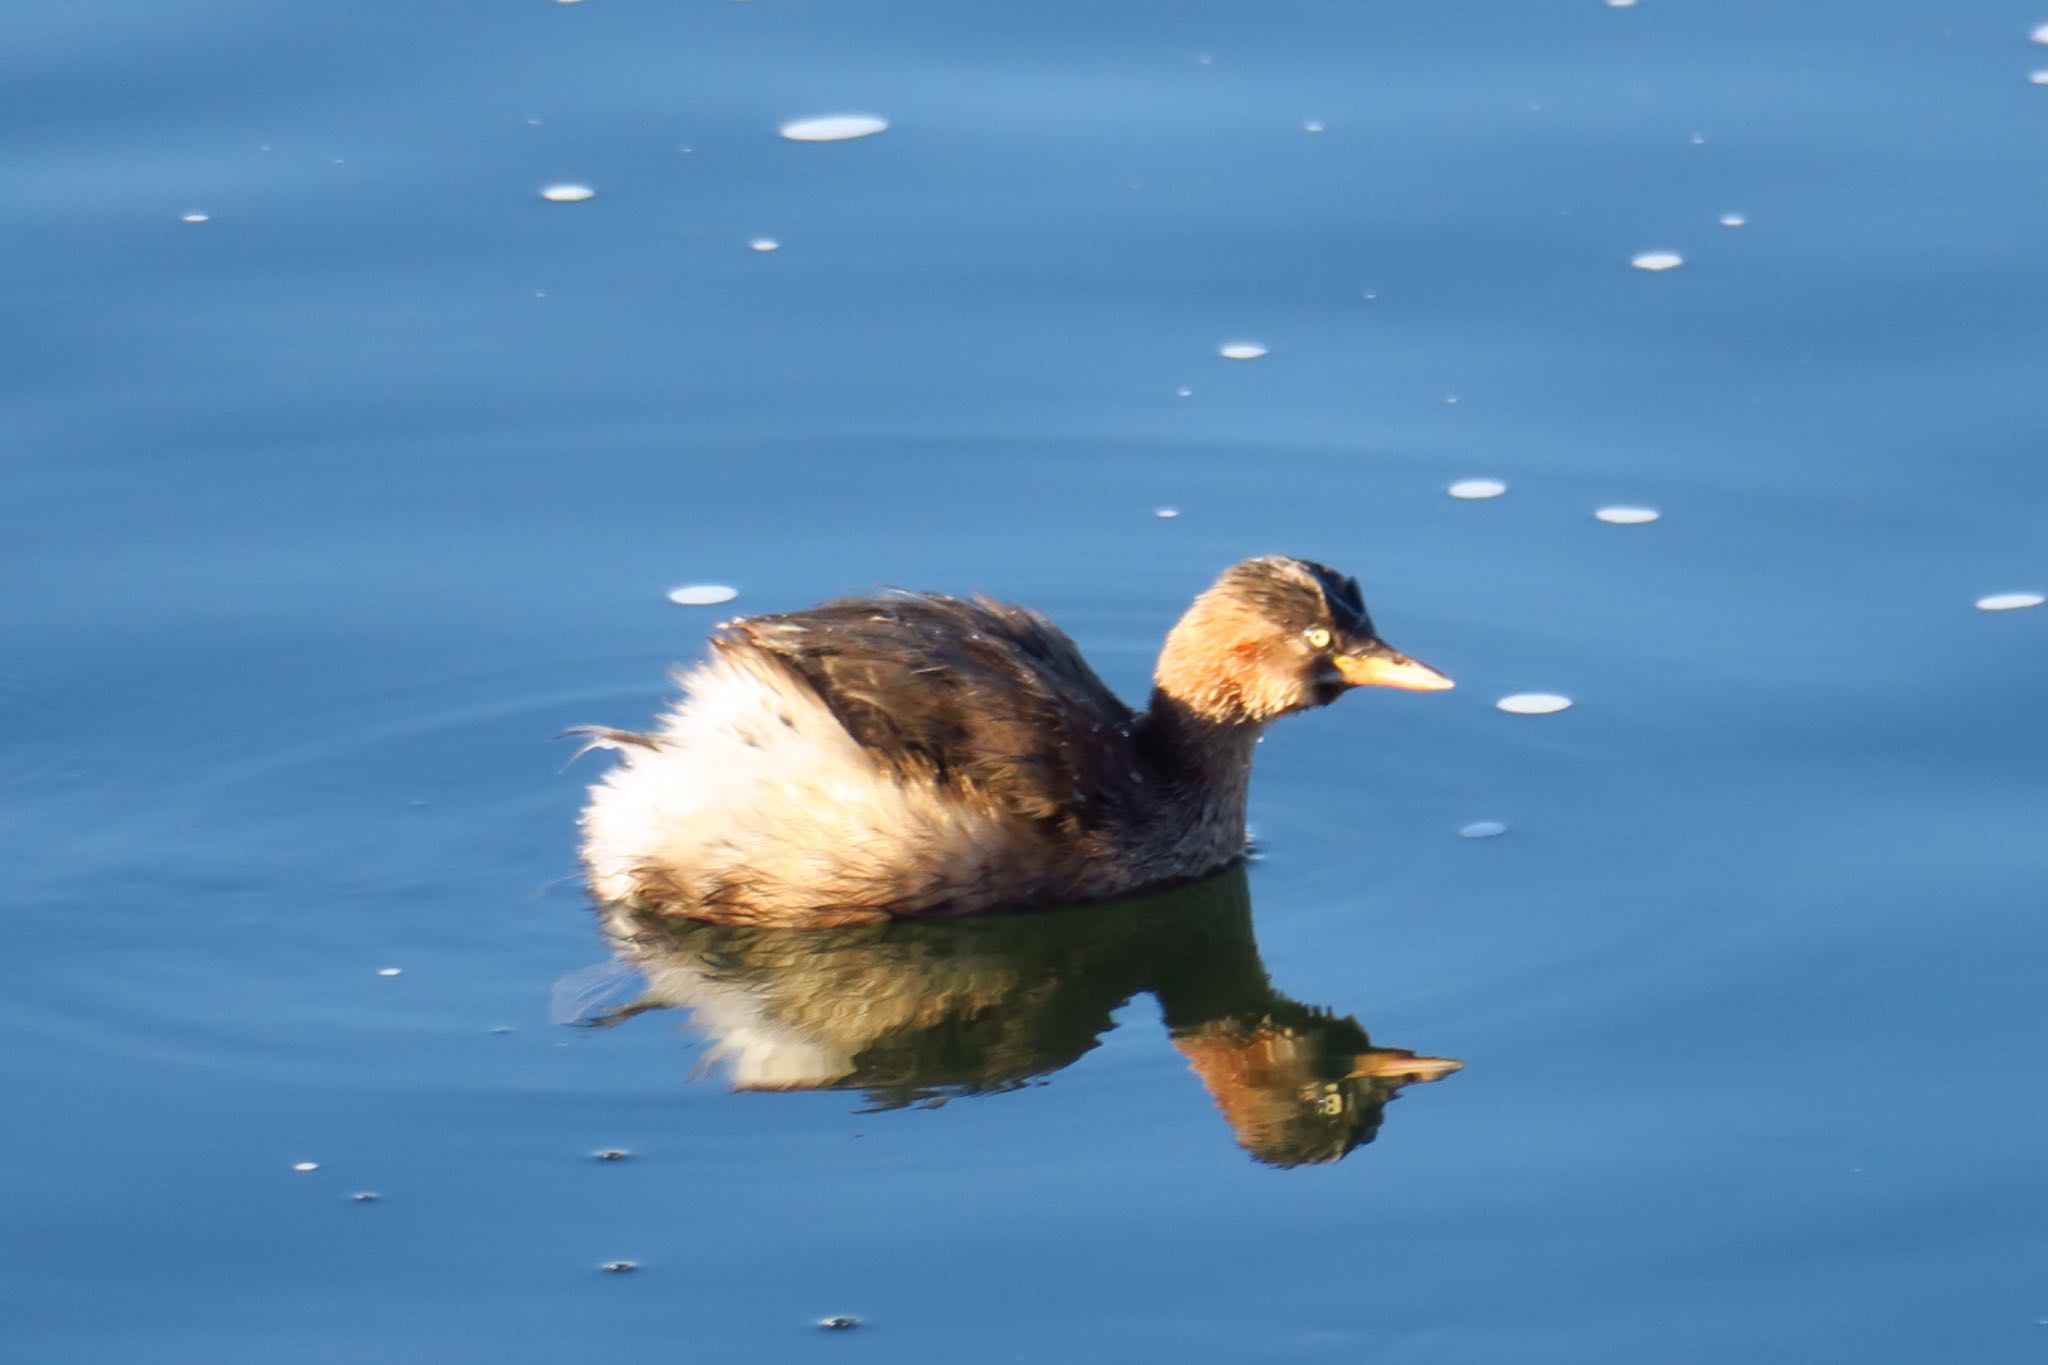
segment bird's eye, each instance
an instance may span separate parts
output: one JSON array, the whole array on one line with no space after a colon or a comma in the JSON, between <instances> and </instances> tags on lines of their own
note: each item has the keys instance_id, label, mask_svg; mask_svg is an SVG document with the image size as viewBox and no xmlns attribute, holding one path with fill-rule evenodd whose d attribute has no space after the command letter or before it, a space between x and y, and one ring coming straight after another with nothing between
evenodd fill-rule
<instances>
[{"instance_id":1,"label":"bird's eye","mask_svg":"<svg viewBox=\"0 0 2048 1365\"><path fill-rule=\"evenodd\" d=\"M1315 649L1325 649L1331 644L1332 636L1330 631L1322 627L1310 627L1304 634L1306 641Z\"/></svg>"}]
</instances>

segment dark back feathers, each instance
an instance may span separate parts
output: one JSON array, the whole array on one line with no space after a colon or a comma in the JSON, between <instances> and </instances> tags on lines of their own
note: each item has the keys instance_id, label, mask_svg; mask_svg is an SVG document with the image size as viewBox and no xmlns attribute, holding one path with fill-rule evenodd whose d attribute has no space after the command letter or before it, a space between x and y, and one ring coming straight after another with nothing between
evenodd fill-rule
<instances>
[{"instance_id":1,"label":"dark back feathers","mask_svg":"<svg viewBox=\"0 0 2048 1365\"><path fill-rule=\"evenodd\" d=\"M1138 794L1140 759L1130 739L1135 715L1096 675L1067 636L1035 612L982 598L970 601L935 595L905 594L830 602L805 611L740 620L725 628L721 648L750 647L787 668L815 693L858 743L906 780L952 783L1004 810L1054 826L1063 837L1084 835L1125 817Z\"/></svg>"}]
</instances>

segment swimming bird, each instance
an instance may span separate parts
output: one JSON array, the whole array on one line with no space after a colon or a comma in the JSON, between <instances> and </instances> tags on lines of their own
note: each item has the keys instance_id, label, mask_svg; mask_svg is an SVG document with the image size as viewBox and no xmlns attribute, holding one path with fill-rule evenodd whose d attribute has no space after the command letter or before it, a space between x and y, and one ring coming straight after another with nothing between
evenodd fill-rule
<instances>
[{"instance_id":1,"label":"swimming bird","mask_svg":"<svg viewBox=\"0 0 2048 1365\"><path fill-rule=\"evenodd\" d=\"M1252 749L1268 723L1365 685L1440 691L1452 680L1381 641L1354 579L1307 560L1272 555L1237 563L1201 594L1166 637L1147 710L1134 713L1098 678L1068 637L1035 611L991 600L913 593L839 600L801 611L734 620L717 628L709 660L676 676L682 694L649 733L586 728L587 745L614 749L622 760L593 788L580 822L590 889L601 900L708 922L813 927L1071 905L1175 885L1227 867L1242 857Z\"/></svg>"}]
</instances>

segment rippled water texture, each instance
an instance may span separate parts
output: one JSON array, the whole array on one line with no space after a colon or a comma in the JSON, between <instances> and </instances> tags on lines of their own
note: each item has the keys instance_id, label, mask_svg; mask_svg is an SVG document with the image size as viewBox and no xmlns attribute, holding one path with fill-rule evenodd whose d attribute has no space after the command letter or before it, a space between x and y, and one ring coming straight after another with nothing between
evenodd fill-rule
<instances>
[{"instance_id":1,"label":"rippled water texture","mask_svg":"<svg viewBox=\"0 0 2048 1365\"><path fill-rule=\"evenodd\" d=\"M0 496L0 851L7 869L0 1356L32 1362L795 1361L2023 1361L2048 1345L2042 1103L2048 541L2042 437L2048 256L2048 8L1925 0L1030 4L448 0L433 4L15 0L7 17ZM996 593L1045 608L1133 698L1169 622L1224 564L1281 550L1357 572L1387 637L1460 680L1443 695L1362 694L1276 728L1260 751L1249 874L1187 898L1021 924L768 942L594 917L576 883L574 814L608 756L549 738L570 725L641 726L713 621L889 584Z\"/></svg>"}]
</instances>

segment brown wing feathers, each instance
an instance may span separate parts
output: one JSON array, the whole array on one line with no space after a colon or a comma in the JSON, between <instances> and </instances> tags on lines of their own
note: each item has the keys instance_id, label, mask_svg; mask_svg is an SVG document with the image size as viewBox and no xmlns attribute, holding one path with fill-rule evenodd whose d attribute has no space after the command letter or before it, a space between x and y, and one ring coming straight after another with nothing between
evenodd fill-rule
<instances>
[{"instance_id":1,"label":"brown wing feathers","mask_svg":"<svg viewBox=\"0 0 2048 1365\"><path fill-rule=\"evenodd\" d=\"M1128 740L1134 715L1096 676L1067 637L1034 612L990 601L910 594L830 603L802 612L742 620L727 627L726 648L743 642L800 676L863 748L907 779L949 782L1019 815L1087 831L1113 815L1133 794L1135 755Z\"/></svg>"}]
</instances>

